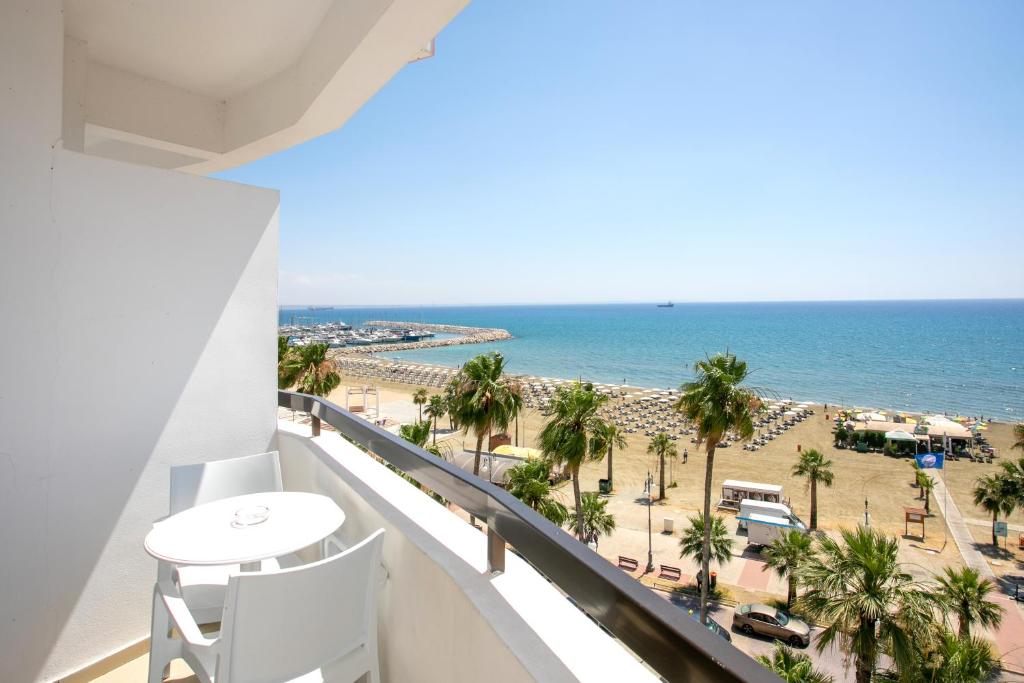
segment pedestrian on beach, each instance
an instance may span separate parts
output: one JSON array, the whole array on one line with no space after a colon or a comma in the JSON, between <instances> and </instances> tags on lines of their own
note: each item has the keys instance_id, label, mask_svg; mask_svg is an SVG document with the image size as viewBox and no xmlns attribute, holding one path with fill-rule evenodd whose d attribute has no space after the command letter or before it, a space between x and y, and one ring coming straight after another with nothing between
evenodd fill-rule
<instances>
[{"instance_id":1,"label":"pedestrian on beach","mask_svg":"<svg viewBox=\"0 0 1024 683\"><path fill-rule=\"evenodd\" d=\"M688 459L688 450L684 448L683 459L683 464L686 464Z\"/></svg>"}]
</instances>

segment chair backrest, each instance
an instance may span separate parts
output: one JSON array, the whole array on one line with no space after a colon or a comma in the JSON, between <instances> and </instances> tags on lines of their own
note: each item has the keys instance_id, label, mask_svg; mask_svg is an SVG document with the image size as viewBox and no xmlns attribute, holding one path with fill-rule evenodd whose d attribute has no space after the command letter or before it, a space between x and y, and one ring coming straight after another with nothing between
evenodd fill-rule
<instances>
[{"instance_id":1,"label":"chair backrest","mask_svg":"<svg viewBox=\"0 0 1024 683\"><path fill-rule=\"evenodd\" d=\"M283 490L283 485L278 451L190 465L172 466L170 473L170 515L195 506L220 499L247 494Z\"/></svg>"},{"instance_id":2,"label":"chair backrest","mask_svg":"<svg viewBox=\"0 0 1024 683\"><path fill-rule=\"evenodd\" d=\"M221 647L216 676L217 683L275 683L295 678L328 665L364 645L368 647L370 656L376 656L377 574L379 570L384 530L380 529L366 539L342 553L318 562L280 571L235 574L230 577L222 620Z\"/></svg>"}]
</instances>

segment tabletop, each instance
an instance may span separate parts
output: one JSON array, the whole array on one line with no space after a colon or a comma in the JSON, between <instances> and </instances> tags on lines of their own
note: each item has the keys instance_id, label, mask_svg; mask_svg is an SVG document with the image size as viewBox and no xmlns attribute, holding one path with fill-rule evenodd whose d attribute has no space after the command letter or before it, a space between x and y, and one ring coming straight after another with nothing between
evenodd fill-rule
<instances>
[{"instance_id":1,"label":"tabletop","mask_svg":"<svg viewBox=\"0 0 1024 683\"><path fill-rule=\"evenodd\" d=\"M177 565L222 565L251 563L288 554L317 543L330 535L342 525L345 519L345 513L327 496L302 492L263 492L223 499L190 508L156 523L145 538L145 549L152 557Z\"/></svg>"}]
</instances>

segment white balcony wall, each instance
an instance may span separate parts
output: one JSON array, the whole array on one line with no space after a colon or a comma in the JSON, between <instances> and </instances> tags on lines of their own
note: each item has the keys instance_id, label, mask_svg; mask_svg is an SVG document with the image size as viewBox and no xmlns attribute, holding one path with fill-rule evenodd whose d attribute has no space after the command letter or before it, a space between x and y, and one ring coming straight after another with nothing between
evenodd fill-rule
<instances>
[{"instance_id":1,"label":"white balcony wall","mask_svg":"<svg viewBox=\"0 0 1024 683\"><path fill-rule=\"evenodd\" d=\"M379 528L387 529L382 560L387 574L381 589L379 619L381 670L384 682L442 681L454 683L510 683L524 681L657 681L657 677L593 623L530 566L511 552L506 553L506 572L493 577L486 573L486 536L335 433L324 431L320 437L309 438L309 427L281 421L278 439L285 489L319 493L333 498L348 515L339 535L350 546Z\"/></svg>"},{"instance_id":2,"label":"white balcony wall","mask_svg":"<svg viewBox=\"0 0 1024 683\"><path fill-rule=\"evenodd\" d=\"M148 636L149 598L156 566L143 552L142 541L153 520L167 513L168 465L261 452L274 444L278 202L277 192L91 157L62 149L62 78L64 41L60 1L12 0L0 3L0 215L0 565L0 682L51 681Z\"/></svg>"}]
</instances>

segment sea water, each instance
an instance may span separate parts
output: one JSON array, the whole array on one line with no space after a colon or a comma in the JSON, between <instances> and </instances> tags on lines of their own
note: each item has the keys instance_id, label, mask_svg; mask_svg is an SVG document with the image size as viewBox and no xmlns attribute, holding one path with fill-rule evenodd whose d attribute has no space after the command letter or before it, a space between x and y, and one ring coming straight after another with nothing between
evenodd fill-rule
<instances>
[{"instance_id":1,"label":"sea water","mask_svg":"<svg viewBox=\"0 0 1024 683\"><path fill-rule=\"evenodd\" d=\"M455 366L482 352L499 351L506 357L510 372L651 387L675 387L691 378L693 362L708 354L728 350L748 362L751 372L748 383L777 397L893 409L991 416L1000 420L1024 420L1024 300L963 300L949 301L753 303L678 303L670 309L648 304L336 308L332 310L280 309L282 324L301 316L319 321L340 320L356 325L375 319L506 328L516 338L504 342L403 351L384 355L390 358Z\"/></svg>"}]
</instances>

